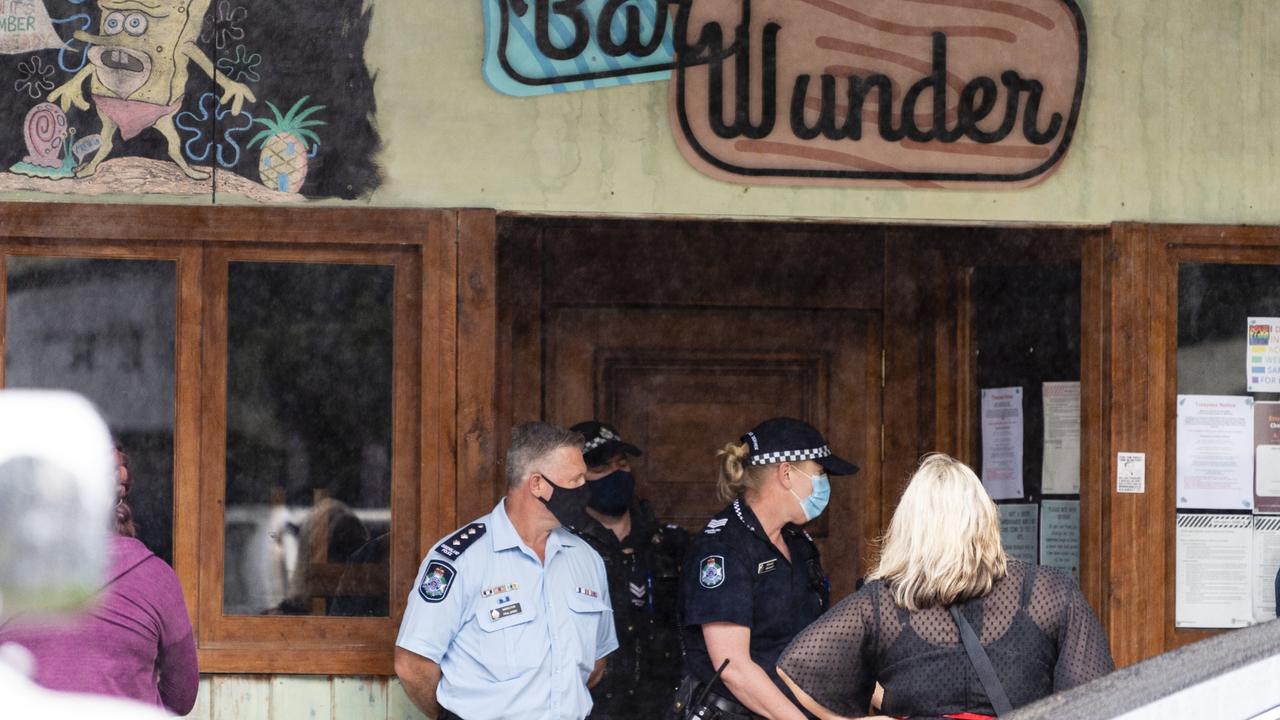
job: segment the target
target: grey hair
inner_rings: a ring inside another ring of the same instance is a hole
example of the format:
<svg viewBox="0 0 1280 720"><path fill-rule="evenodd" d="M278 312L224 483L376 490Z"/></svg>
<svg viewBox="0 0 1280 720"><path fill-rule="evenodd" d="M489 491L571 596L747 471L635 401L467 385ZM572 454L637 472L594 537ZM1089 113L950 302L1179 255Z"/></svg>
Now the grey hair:
<svg viewBox="0 0 1280 720"><path fill-rule="evenodd" d="M534 471L530 466L561 447L571 447L580 452L585 444L585 438L579 433L544 422L534 421L515 426L512 431L511 441L506 458L506 470L507 486L509 490L520 486L529 473Z"/></svg>

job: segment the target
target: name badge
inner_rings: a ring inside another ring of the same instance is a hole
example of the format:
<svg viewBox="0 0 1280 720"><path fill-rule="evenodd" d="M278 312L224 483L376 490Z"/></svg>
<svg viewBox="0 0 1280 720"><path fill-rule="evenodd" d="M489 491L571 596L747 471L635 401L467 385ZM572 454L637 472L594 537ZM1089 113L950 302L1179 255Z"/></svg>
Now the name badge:
<svg viewBox="0 0 1280 720"><path fill-rule="evenodd" d="M521 603L516 603L497 608L490 611L491 620L497 621L507 617L522 613Z"/></svg>
<svg viewBox="0 0 1280 720"><path fill-rule="evenodd" d="M760 575L770 572L776 569L777 557L769 560L759 563L757 569L757 574Z"/></svg>

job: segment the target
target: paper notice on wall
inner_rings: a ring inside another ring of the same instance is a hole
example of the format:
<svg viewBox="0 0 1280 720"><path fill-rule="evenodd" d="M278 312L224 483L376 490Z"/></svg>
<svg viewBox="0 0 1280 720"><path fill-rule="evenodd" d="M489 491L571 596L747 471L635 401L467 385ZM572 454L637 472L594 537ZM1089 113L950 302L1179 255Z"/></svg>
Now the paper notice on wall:
<svg viewBox="0 0 1280 720"><path fill-rule="evenodd" d="M1255 402L1254 430L1255 452L1254 477L1255 513L1280 513L1280 402Z"/></svg>
<svg viewBox="0 0 1280 720"><path fill-rule="evenodd" d="M1055 567L1070 573L1078 582L1079 578L1079 500L1066 500L1044 499L1041 504L1039 559L1041 565Z"/></svg>
<svg viewBox="0 0 1280 720"><path fill-rule="evenodd" d="M1280 318L1270 317L1249 317L1247 321L1247 349L1246 366L1247 392L1280 392Z"/></svg>
<svg viewBox="0 0 1280 720"><path fill-rule="evenodd" d="M1039 506L1034 503L1027 504L998 504L1001 532L1001 541L1007 555L1031 564L1037 564Z"/></svg>
<svg viewBox="0 0 1280 720"><path fill-rule="evenodd" d="M1254 613L1251 592L1251 580L1253 536L1252 515L1188 514L1178 513L1177 518L1176 543L1176 587L1175 622L1177 627L1198 628L1235 628L1251 624Z"/></svg>
<svg viewBox="0 0 1280 720"><path fill-rule="evenodd" d="M53 28L44 0L0 0L0 54L16 54L63 47L63 42ZM33 70L37 80L49 80L52 78ZM46 63L43 67L48 69L50 77L53 73L54 67Z"/></svg>
<svg viewBox="0 0 1280 720"><path fill-rule="evenodd" d="M1140 494L1145 493L1145 453L1119 452L1117 456L1117 492L1124 494Z"/></svg>
<svg viewBox="0 0 1280 720"><path fill-rule="evenodd" d="M1043 494L1078 494L1080 473L1080 382L1045 382L1043 387L1044 431L1044 446L1041 481Z"/></svg>
<svg viewBox="0 0 1280 720"><path fill-rule="evenodd" d="M1024 498L1023 481L1023 438L1024 428L1022 387L983 389L981 393L982 467L982 481L993 500Z"/></svg>
<svg viewBox="0 0 1280 720"><path fill-rule="evenodd" d="M1248 510L1253 509L1254 419L1253 397L1180 395L1177 399L1177 460L1176 483L1178 508Z"/></svg>
<svg viewBox="0 0 1280 720"><path fill-rule="evenodd" d="M1255 622L1265 622L1276 619L1275 579L1280 567L1280 516L1254 516L1252 561L1253 559L1253 617Z"/></svg>

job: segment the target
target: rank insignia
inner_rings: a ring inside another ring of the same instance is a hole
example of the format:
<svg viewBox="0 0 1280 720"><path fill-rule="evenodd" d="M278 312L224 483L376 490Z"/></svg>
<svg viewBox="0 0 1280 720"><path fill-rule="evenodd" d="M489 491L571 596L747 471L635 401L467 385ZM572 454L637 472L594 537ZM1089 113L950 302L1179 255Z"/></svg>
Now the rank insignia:
<svg viewBox="0 0 1280 720"><path fill-rule="evenodd" d="M724 557L717 555L713 555L705 558L700 562L699 581L704 588L712 589L718 587L723 583L725 578L724 567Z"/></svg>
<svg viewBox="0 0 1280 720"><path fill-rule="evenodd" d="M437 603L445 599L456 575L454 568L444 561L432 560L428 565L424 574L424 578L418 590L421 597L428 603Z"/></svg>

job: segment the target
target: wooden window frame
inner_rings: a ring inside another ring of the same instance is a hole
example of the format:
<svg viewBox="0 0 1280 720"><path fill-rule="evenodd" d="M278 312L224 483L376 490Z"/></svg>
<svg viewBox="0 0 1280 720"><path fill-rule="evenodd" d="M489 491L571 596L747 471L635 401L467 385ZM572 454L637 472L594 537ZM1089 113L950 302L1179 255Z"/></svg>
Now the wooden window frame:
<svg viewBox="0 0 1280 720"><path fill-rule="evenodd" d="M492 213L387 209L105 205L0 203L0 387L4 384L5 254L121 259L173 260L176 264L174 467L174 566L183 587L196 634L202 673L391 674L395 633L421 557L428 545L457 523L454 438L457 405L458 241L462 226L481 236L467 240L473 246L492 240ZM214 452L225 444L225 390L216 384L226 377L210 370L225 369L226 258L306 262L375 262L396 265L394 299L391 611L389 618L310 617L306 616L238 617L221 615L222 587L224 457ZM483 387L487 381L484 366L466 372L468 385Z"/></svg>
<svg viewBox="0 0 1280 720"><path fill-rule="evenodd" d="M1108 433L1101 458L1108 465L1106 575L1108 586L1109 637L1118 666L1127 665L1222 632L1217 630L1175 628L1176 574L1176 438L1178 266L1183 263L1280 264L1280 229L1273 227L1133 224L1113 225L1105 259L1104 310L1108 316L1104 371L1107 383ZM1114 486L1116 452L1146 452L1146 493L1118 494Z"/></svg>

